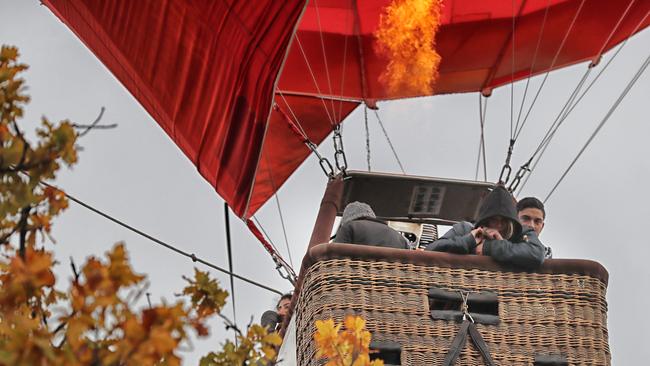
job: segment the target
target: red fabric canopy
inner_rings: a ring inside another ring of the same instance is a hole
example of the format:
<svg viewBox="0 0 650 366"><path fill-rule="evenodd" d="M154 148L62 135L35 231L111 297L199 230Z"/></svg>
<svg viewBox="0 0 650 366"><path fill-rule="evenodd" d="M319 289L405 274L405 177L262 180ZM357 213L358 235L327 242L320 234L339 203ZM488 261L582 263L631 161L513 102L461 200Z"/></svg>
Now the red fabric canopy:
<svg viewBox="0 0 650 366"><path fill-rule="evenodd" d="M296 130L303 129L308 139L318 144L360 103L416 96L390 92L378 81L387 61L376 54L374 35L380 14L389 1L333 0L306 1L158 0L44 0L45 4L81 39L147 110L241 218L249 218L274 193L310 154L303 137ZM597 60L603 52L649 24L650 0L515 0L514 8L509 0L445 0L436 48L442 59L433 93L482 91L488 95L491 88L538 73L587 60ZM516 18L513 41L512 22L513 13ZM539 49L536 44L544 22ZM299 39L305 55L297 45Z"/></svg>

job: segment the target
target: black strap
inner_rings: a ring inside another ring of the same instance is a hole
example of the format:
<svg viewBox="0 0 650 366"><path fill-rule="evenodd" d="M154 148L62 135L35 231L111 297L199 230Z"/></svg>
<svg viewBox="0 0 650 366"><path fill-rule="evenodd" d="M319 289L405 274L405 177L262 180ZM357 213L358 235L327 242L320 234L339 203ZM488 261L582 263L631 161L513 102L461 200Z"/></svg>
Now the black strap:
<svg viewBox="0 0 650 366"><path fill-rule="evenodd" d="M478 350L481 354L486 363L486 366L494 366L494 363L492 359L490 354L489 349L483 338L480 334L474 323L470 323L469 328L469 333L473 343Z"/></svg>
<svg viewBox="0 0 650 366"><path fill-rule="evenodd" d="M472 341L472 342L481 354L487 366L495 366L495 365L490 355L489 348L480 334L474 323L466 319L461 325L459 331L453 341L447 354L444 359L443 366L453 366L465 345L468 333Z"/></svg>
<svg viewBox="0 0 650 366"><path fill-rule="evenodd" d="M444 359L443 366L449 366L453 365L460 354L465 345L469 326L472 323L468 320L465 320L461 325L459 331L452 342L449 350L447 354Z"/></svg>

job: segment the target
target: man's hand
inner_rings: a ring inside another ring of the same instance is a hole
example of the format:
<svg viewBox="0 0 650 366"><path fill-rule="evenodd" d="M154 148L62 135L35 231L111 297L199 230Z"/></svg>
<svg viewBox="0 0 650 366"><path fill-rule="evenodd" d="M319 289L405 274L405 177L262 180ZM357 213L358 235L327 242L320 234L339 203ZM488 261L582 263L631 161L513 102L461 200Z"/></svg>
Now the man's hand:
<svg viewBox="0 0 650 366"><path fill-rule="evenodd" d="M483 250L483 245L482 243L476 247L475 250L476 255L483 255L482 248Z"/></svg>
<svg viewBox="0 0 650 366"><path fill-rule="evenodd" d="M482 228L479 228L475 229L470 232L471 234L474 238L477 245L482 245L484 238L484 229Z"/></svg>
<svg viewBox="0 0 650 366"><path fill-rule="evenodd" d="M501 234L500 234L498 230L489 228L484 228L483 230L483 234L487 239L494 240L503 240L503 238Z"/></svg>

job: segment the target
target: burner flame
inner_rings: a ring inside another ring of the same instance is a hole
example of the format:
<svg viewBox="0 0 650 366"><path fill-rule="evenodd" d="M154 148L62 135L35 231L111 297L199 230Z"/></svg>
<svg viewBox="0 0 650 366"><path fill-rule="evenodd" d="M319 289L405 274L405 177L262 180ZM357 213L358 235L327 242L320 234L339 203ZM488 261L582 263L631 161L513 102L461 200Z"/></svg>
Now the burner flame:
<svg viewBox="0 0 650 366"><path fill-rule="evenodd" d="M435 38L440 22L440 12L441 0L393 0L380 17L379 25L374 35L377 40L377 52L389 60L387 67L380 77L380 81L385 85L390 93L395 93L411 95L428 95L433 93L433 86L438 75L438 68L441 58L435 49Z"/></svg>

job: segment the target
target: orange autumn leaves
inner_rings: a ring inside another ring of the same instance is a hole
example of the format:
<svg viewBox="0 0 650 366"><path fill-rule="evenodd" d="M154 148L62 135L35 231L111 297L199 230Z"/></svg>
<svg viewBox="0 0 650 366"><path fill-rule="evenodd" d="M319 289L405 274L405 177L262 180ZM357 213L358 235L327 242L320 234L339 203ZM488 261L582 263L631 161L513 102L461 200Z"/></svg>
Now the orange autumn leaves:
<svg viewBox="0 0 650 366"><path fill-rule="evenodd" d="M0 51L0 227L0 245L7 244L12 234L21 233L22 242L33 246L36 241L36 235L48 236L51 229L51 218L67 207L67 200L61 192L40 185L41 181L55 178L61 165L72 166L77 162L77 135L69 121L62 121L55 125L43 117L39 126L35 129L36 143L28 141L19 121L24 113L24 107L30 98L24 93L26 87L19 75L28 69L27 65L18 62L18 51L15 47L1 46Z"/></svg>
<svg viewBox="0 0 650 366"><path fill-rule="evenodd" d="M28 66L18 63L17 48L3 46L0 50L0 366L175 366L181 364L179 349L188 342L192 332L203 338L210 334L206 322L221 311L228 295L208 273L196 270L192 278L185 278L187 285L182 292L184 298L143 307L142 298L148 286L145 276L137 273L131 266L124 244L118 243L102 257L88 257L78 270L73 265L73 274L67 290L61 293L54 286L66 287L54 275L52 268L56 264L53 253L45 249L51 231L53 219L67 208L68 202L63 191L41 183L54 179L62 166L73 166L77 160L77 140L79 136L71 123L64 121L54 124L43 118L33 133L24 133L21 118L29 98L25 93L24 80L18 78ZM281 338L256 324L239 334L237 346L229 341L219 350L201 359L201 366L241 365L245 363L264 365L275 357Z"/></svg>
<svg viewBox="0 0 650 366"><path fill-rule="evenodd" d="M363 318L356 316L347 316L342 324L335 324L333 320L329 319L324 321L318 320L315 323L317 330L314 335L314 339L316 343L317 351L316 357L328 359L326 366L384 366L383 361L379 360L370 361L369 353L370 353L369 347L371 339L371 333L364 328L366 323ZM345 329L340 330L343 324Z"/></svg>
<svg viewBox="0 0 650 366"><path fill-rule="evenodd" d="M440 24L440 12L441 0L393 0L390 5L385 8L380 18L378 27L374 34L377 42L377 52L389 61L386 70L381 74L380 79L391 93L397 93L411 96L432 94L435 81L438 75L438 68L441 58L435 49L435 37Z"/></svg>

